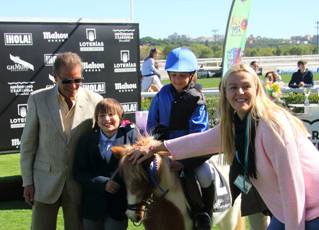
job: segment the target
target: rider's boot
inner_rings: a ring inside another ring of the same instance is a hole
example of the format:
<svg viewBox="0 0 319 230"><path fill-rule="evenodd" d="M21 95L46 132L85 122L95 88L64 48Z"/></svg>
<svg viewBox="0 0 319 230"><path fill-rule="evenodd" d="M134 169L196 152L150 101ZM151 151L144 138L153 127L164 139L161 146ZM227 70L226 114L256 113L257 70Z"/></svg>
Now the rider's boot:
<svg viewBox="0 0 319 230"><path fill-rule="evenodd" d="M207 214L211 217L211 221L212 220L213 208L215 201L216 197L215 196L215 188L214 183L210 183L212 184L209 187L205 188L201 188L202 193L202 197L204 205L205 205L204 209ZM213 223L210 224L213 225Z"/></svg>
<svg viewBox="0 0 319 230"><path fill-rule="evenodd" d="M184 192L184 193L189 204L191 209L191 213L194 223L194 230L210 230L212 225L211 216L211 215L206 212L206 206L203 201L201 196L200 189L193 173L188 171L182 171L181 175L181 179Z"/></svg>

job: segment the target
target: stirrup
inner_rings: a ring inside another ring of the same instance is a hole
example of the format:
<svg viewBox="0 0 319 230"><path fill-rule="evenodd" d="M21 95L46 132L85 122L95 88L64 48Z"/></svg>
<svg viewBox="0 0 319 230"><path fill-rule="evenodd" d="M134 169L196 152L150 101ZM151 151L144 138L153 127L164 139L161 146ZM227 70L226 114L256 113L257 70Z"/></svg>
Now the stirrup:
<svg viewBox="0 0 319 230"><path fill-rule="evenodd" d="M212 220L210 216L205 212L201 212L194 215L194 229L197 230L211 230L212 224Z"/></svg>

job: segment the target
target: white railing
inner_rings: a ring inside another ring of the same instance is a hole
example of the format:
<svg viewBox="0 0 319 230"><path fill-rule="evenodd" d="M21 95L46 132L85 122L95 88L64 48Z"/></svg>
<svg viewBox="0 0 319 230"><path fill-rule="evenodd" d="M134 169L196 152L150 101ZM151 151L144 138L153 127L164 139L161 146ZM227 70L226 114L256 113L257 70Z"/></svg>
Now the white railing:
<svg viewBox="0 0 319 230"><path fill-rule="evenodd" d="M319 64L319 55L292 55L290 56L270 56L248 57L243 57L243 63L249 64L251 61L256 60L259 64L265 71L271 70L294 71L297 69L297 60L304 60L308 62L308 68L313 71L317 71ZM222 62L222 58L199 58L198 61L199 66L202 65L206 68L215 67L219 67ZM164 70L165 60L157 60L160 70ZM141 65L143 62L141 60Z"/></svg>

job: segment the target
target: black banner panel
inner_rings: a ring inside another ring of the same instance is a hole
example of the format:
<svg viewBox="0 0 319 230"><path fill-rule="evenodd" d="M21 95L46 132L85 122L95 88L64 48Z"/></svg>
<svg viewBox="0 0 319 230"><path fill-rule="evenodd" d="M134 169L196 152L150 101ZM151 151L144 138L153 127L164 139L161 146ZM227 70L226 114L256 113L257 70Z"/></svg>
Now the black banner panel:
<svg viewBox="0 0 319 230"><path fill-rule="evenodd" d="M25 124L27 111L27 100L30 94L35 90L53 85L52 67L57 54L62 52L71 51L79 54L83 62L84 87L100 94L104 97L113 97L120 101L125 111L124 117L132 121L135 119L135 113L140 107L140 81L139 75L140 71L139 58L139 29L137 23L77 23L35 22L0 22L0 88L1 92L0 105L0 152L7 152L19 149L21 135Z"/></svg>

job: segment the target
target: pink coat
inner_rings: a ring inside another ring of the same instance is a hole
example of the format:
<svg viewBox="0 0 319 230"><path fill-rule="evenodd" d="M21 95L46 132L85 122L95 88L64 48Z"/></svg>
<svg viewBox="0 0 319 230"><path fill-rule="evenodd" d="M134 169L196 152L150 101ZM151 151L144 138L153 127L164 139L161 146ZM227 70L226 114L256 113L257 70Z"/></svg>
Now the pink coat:
<svg viewBox="0 0 319 230"><path fill-rule="evenodd" d="M305 227L305 220L310 220L319 217L319 153L309 139L299 134L294 132L287 118L283 116L281 118L283 125L279 132L283 142L279 140L271 129L264 121L260 121L257 128L255 142L257 174L257 179L251 179L251 181L258 191L268 207L275 217L285 224L286 229L293 230L303 230ZM163 142L175 159L180 159L212 153L221 152L220 143L220 125L203 133L196 133Z"/></svg>

